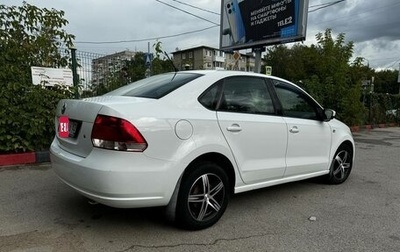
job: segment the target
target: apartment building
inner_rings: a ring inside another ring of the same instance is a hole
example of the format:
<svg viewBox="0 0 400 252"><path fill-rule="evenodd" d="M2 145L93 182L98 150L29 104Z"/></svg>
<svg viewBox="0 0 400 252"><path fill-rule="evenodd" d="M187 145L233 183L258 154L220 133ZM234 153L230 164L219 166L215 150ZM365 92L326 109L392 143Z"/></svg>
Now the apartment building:
<svg viewBox="0 0 400 252"><path fill-rule="evenodd" d="M105 83L105 78L109 77L114 73L118 73L122 70L125 65L125 62L134 58L135 52L127 50L123 51L97 58L92 60L92 85L94 86Z"/></svg>
<svg viewBox="0 0 400 252"><path fill-rule="evenodd" d="M217 69L237 70L244 71L254 71L255 63L255 57L251 54L242 54L238 52L227 53L219 50L215 48L206 46L201 46L182 50L178 49L174 52L172 52L174 65L180 70L186 70Z"/></svg>

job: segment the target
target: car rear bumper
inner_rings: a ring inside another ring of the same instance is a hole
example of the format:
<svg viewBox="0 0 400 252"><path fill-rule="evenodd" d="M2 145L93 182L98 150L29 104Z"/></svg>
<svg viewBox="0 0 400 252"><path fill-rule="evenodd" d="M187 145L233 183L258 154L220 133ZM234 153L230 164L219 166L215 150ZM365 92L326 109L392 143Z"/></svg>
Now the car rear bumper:
<svg viewBox="0 0 400 252"><path fill-rule="evenodd" d="M70 153L60 148L57 138L52 143L50 150L50 156L53 169L62 181L83 195L95 201L105 205L121 208L130 208L160 206L167 205L170 199L180 175L173 162L150 158L142 153L123 152L106 150L94 148L88 156L84 158Z"/></svg>

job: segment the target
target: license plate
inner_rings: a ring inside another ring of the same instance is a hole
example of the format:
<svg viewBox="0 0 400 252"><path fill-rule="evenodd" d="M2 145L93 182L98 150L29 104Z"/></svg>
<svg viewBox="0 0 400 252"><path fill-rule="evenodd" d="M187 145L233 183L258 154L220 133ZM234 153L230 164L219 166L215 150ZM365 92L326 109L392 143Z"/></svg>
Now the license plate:
<svg viewBox="0 0 400 252"><path fill-rule="evenodd" d="M69 137L74 138L76 138L77 134L78 134L79 124L77 121L71 120L69 122Z"/></svg>
<svg viewBox="0 0 400 252"><path fill-rule="evenodd" d="M60 116L59 119L58 134L60 138L76 138L79 132L80 126L80 122L75 120L69 119L69 117L64 115L62 116Z"/></svg>
<svg viewBox="0 0 400 252"><path fill-rule="evenodd" d="M68 138L69 136L70 123L69 118L68 116L60 116L59 118L59 122L58 133L59 137L64 138Z"/></svg>

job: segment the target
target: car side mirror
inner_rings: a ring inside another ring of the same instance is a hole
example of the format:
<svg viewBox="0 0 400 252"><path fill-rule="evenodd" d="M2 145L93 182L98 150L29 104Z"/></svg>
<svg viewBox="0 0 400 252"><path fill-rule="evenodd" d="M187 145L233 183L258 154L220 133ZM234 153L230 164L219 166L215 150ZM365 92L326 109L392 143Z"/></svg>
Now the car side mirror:
<svg viewBox="0 0 400 252"><path fill-rule="evenodd" d="M327 121L327 122L335 118L336 118L336 111L335 111L331 109L325 109L324 111L326 119L325 117L325 121Z"/></svg>

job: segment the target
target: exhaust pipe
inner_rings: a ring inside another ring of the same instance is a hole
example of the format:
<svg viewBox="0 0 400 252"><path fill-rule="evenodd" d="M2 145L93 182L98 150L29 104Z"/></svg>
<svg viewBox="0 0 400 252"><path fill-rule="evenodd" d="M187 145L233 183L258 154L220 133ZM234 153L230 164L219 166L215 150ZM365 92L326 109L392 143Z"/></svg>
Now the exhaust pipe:
<svg viewBox="0 0 400 252"><path fill-rule="evenodd" d="M99 204L99 203L93 200L89 199L88 200L88 204L92 205L96 205Z"/></svg>

